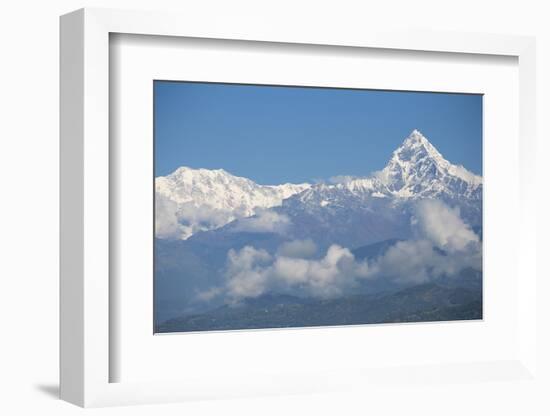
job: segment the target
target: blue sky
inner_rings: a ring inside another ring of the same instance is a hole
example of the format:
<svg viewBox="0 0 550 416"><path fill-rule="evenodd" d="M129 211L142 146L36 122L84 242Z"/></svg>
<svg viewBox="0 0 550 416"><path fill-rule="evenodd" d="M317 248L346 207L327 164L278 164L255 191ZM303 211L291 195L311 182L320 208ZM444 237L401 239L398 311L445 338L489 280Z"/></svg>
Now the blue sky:
<svg viewBox="0 0 550 416"><path fill-rule="evenodd" d="M340 175L365 176L384 167L392 153L415 128L421 131L444 156L453 163L462 165L477 174L482 173L482 96L478 95L314 88L263 86L155 81L154 85L155 107L155 176L166 175L180 166L199 168L222 168L236 175L247 177L261 184L295 183L321 180Z"/></svg>

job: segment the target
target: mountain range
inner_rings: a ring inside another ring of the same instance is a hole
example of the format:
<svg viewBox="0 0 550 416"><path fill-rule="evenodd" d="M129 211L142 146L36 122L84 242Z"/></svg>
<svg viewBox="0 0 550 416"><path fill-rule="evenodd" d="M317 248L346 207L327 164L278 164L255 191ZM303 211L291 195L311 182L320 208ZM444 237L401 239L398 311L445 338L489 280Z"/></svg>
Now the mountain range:
<svg viewBox="0 0 550 416"><path fill-rule="evenodd" d="M466 288L445 287L434 283L427 283L392 293L360 294L334 299L306 299L284 295L267 295L246 301L236 306L224 305L205 313L188 315L168 320L157 326L157 332L173 332L242 329L327 326L387 323L463 320L482 319L482 305L481 292Z"/></svg>
<svg viewBox="0 0 550 416"><path fill-rule="evenodd" d="M469 218L474 222L479 218L482 193L482 178L470 172L461 165L455 165L446 160L430 142L415 129L393 153L386 167L368 177L343 177L338 183L261 185L249 179L232 175L223 169L211 170L180 167L171 174L155 178L155 188L157 211L157 238L186 239L199 232L217 229L236 220L251 217L263 209L283 206L285 211L300 211L316 214L341 208L364 210L379 205L389 205L396 207L413 200L424 198L434 198L458 203Z"/></svg>
<svg viewBox="0 0 550 416"><path fill-rule="evenodd" d="M169 175L155 178L155 189L157 204L157 209L171 209L170 215L174 216L177 221L173 230L165 230L157 228L157 236L161 238L166 237L186 239L199 231L206 231L220 227L236 219L252 216L257 208L268 208L281 205L283 200L306 189L310 188L311 184L260 185L249 179L233 175L222 169L213 170L203 169L194 169L187 167L180 167Z"/></svg>
<svg viewBox="0 0 550 416"><path fill-rule="evenodd" d="M235 176L224 170L196 169L181 167L169 175L155 178L156 225L155 262L155 322L159 324L175 318L213 312L228 305L222 295L199 299L199 294L210 291L215 294L227 281L228 256L249 246L266 258L278 259L282 248L289 244L311 242L315 249L311 259L308 267L317 267L329 261L329 249L335 245L349 252L356 261L368 261L370 265L383 264L380 260L387 252L397 248L410 249L405 242L416 250L422 246L416 225L418 204L422 201L435 200L442 202L465 228L461 235L475 232L481 240L483 179L460 165L451 164L419 131L414 130L392 154L386 166L367 177L343 176L325 183L303 184L261 185L249 179ZM375 292L390 295L411 286L384 279L372 279L360 279L359 286L352 285L359 295L372 296ZM433 246L431 256L440 256L439 261L462 257L462 253L453 253L449 245ZM271 293L278 296L304 297L303 288L299 291ZM299 308L308 311L316 310L315 301ZM468 279L479 280L481 275L476 270ZM393 315L395 320L408 320L405 315ZM252 265L252 272L257 273L265 269ZM463 270L457 270L456 275L463 276ZM183 317L179 322L189 322Z"/></svg>

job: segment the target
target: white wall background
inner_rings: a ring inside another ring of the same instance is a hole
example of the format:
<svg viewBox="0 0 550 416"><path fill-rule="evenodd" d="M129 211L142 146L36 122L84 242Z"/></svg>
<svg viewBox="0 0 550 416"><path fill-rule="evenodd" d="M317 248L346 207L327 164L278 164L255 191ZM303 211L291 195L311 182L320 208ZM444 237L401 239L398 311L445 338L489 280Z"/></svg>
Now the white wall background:
<svg viewBox="0 0 550 416"><path fill-rule="evenodd" d="M545 0L468 0L452 1L432 0L340 1L233 0L229 1L111 0L72 1L68 0L5 0L0 8L0 141L0 172L2 195L0 206L0 319L2 331L0 341L0 413L7 415L30 414L66 415L80 413L81 409L57 400L58 366L58 21L58 15L86 6L186 11L206 20L210 12L225 15L230 19L237 14L268 17L285 24L318 25L381 25L449 30L534 35L538 37L538 87L539 171L537 188L541 193L539 214L550 212L547 159L550 149L545 120L550 114L550 13ZM464 415L469 414L529 415L550 414L547 397L550 387L535 389L528 383L518 386L500 383L481 387L463 384L420 387L401 391L390 387L374 396L367 391L360 395L343 392L320 396L302 396L223 401L93 410L97 415L176 414L201 415L240 414L246 415L313 414L420 414ZM550 346L548 306L541 304L544 322L539 322L543 341L542 364L549 370L547 357ZM539 226L540 274L550 276L549 267L543 263L549 248L540 235L549 234L548 220L542 217ZM544 280L538 289L543 301L550 293L550 285Z"/></svg>

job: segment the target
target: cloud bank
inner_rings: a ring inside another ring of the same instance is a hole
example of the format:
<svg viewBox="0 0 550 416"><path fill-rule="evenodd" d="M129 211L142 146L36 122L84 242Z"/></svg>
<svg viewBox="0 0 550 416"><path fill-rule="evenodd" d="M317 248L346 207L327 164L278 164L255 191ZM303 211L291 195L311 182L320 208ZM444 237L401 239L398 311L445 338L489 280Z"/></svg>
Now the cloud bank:
<svg viewBox="0 0 550 416"><path fill-rule="evenodd" d="M255 215L250 217L239 219L236 223L232 230L236 232L252 232L256 233L267 232L282 234L286 232L291 224L291 220L287 215L281 214L273 210L258 208L255 211Z"/></svg>
<svg viewBox="0 0 550 416"><path fill-rule="evenodd" d="M282 234L286 232L291 224L289 217L269 209L257 208L254 216L247 216L245 212L237 210L225 210L209 207L204 205L198 206L193 203L177 203L161 194L157 193L155 203L155 237L166 239L186 239L200 231L207 231L220 228L236 220L232 232L251 232L255 233L268 232Z"/></svg>
<svg viewBox="0 0 550 416"><path fill-rule="evenodd" d="M229 249L225 271L226 285L208 290L200 295L207 300L220 295L229 301L234 302L244 298L257 297L269 292L287 293L322 298L329 298L351 292L362 279L385 279L395 283L416 284L439 278L454 276L466 268L481 270L481 240L461 218L459 210L436 200L423 200L416 205L411 222L415 236L413 240L399 241L378 257L369 261L356 259L350 249L334 244L323 253L318 253L318 248L312 240L295 240L284 243L272 254L248 245L239 250ZM281 220L275 217L262 218L259 214L251 229L274 229L281 225ZM283 226L289 225L282 221Z"/></svg>
<svg viewBox="0 0 550 416"><path fill-rule="evenodd" d="M316 259L295 257L298 252L306 250L309 255L313 249L311 241L297 240L280 247L276 255L271 255L265 250L247 246L238 251L230 250L228 254L226 273L227 283L225 289L225 293L230 300L237 300L248 297L256 297L272 290L283 292L299 292L304 295L319 297L330 297L341 294L347 289L355 285L357 279L368 277L368 266L366 262L357 262L349 249L336 245L330 246L322 258Z"/></svg>
<svg viewBox="0 0 550 416"><path fill-rule="evenodd" d="M155 200L155 237L160 238L177 239L181 238L185 239L192 232L192 228L179 223L177 212L177 204L170 199L165 197L157 192Z"/></svg>
<svg viewBox="0 0 550 416"><path fill-rule="evenodd" d="M467 224L461 219L459 207L451 208L439 200L424 200L417 203L413 220L413 226L416 226L418 232L441 249L451 253L465 251L472 248L477 248L480 242L479 238Z"/></svg>
<svg viewBox="0 0 550 416"><path fill-rule="evenodd" d="M450 207L438 200L422 200L416 206L411 222L416 239L396 243L374 262L371 272L376 276L389 278L399 282L407 282L420 283L444 276L452 276L467 268L482 270L481 257L482 249L480 239L466 223L461 219L459 209Z"/></svg>
<svg viewBox="0 0 550 416"><path fill-rule="evenodd" d="M239 211L222 210L206 206L198 206L193 203L178 203L160 193L156 193L155 200L155 237L165 239L187 239L192 235L200 231L207 231L221 227L235 219L239 215Z"/></svg>

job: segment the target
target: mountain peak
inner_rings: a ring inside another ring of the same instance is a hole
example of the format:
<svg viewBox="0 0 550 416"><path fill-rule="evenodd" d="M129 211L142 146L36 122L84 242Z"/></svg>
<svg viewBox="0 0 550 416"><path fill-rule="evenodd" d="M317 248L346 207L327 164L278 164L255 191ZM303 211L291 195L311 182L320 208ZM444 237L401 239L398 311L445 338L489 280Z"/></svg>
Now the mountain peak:
<svg viewBox="0 0 550 416"><path fill-rule="evenodd" d="M157 237L185 239L198 232L219 228L234 220L252 216L264 209L282 206L285 210L293 207L329 210L335 207L364 207L369 201L396 197L400 200L411 198L432 198L441 196L457 200L481 200L482 178L459 165L454 165L447 161L420 131L414 129L395 151L384 169L367 177L340 177L333 183L311 185L306 183L302 184L261 185L248 178L236 176L222 169L213 170L200 168L180 167L170 174L155 179L157 213L164 212L165 223L157 221Z"/></svg>
<svg viewBox="0 0 550 416"><path fill-rule="evenodd" d="M397 159L403 162L412 162L417 163L425 159L429 159L434 161L438 164L441 164L446 166L450 164L449 162L445 160L441 154L429 141L421 132L415 129L411 133L403 142L401 146L394 151L392 159Z"/></svg>
<svg viewBox="0 0 550 416"><path fill-rule="evenodd" d="M441 154L420 131L415 129L393 153L391 158L385 168L376 174L377 178L394 193L401 196L425 196L440 192L444 190L457 179L464 182L469 193L477 192L478 186L482 184L482 179L459 165L454 165L444 158Z"/></svg>
<svg viewBox="0 0 550 416"><path fill-rule="evenodd" d="M410 135L404 140L404 144L410 142L428 142L428 141L425 137L419 130L415 129L410 133Z"/></svg>

